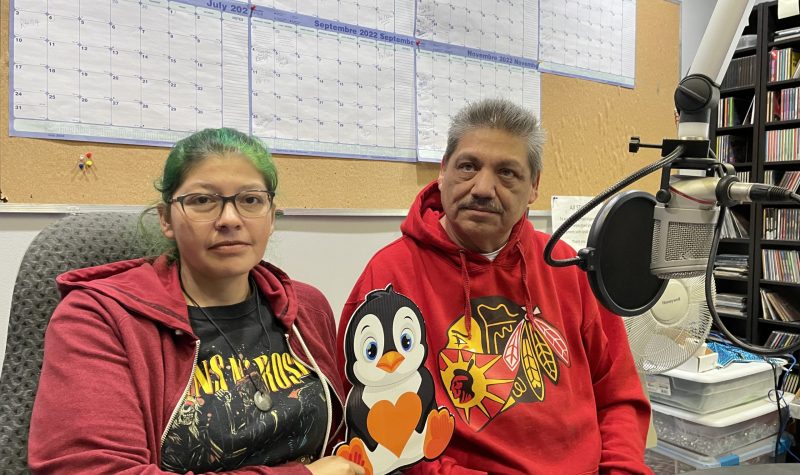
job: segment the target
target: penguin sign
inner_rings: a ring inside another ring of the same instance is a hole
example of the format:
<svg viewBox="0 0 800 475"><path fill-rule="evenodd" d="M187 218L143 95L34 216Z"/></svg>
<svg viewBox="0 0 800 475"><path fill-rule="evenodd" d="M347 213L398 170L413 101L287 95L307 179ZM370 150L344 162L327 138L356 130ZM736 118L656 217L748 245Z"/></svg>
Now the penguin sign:
<svg viewBox="0 0 800 475"><path fill-rule="evenodd" d="M345 413L347 432L345 442L336 447L335 453L364 467L367 474L382 475L413 464L423 459L433 460L443 452L450 440L454 429L454 418L447 409L436 405L433 378L424 365L428 352L424 319L417 305L407 297L394 291L390 283L385 289L374 290L367 294L363 303L356 309L348 323L344 339L344 348L346 360L346 375L352 386L347 398Z"/></svg>

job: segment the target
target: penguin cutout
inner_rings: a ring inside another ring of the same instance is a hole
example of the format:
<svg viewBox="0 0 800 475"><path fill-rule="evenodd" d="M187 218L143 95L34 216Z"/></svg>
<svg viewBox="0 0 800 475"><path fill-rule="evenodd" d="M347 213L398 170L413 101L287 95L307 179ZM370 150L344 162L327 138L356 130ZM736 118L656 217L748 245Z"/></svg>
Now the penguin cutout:
<svg viewBox="0 0 800 475"><path fill-rule="evenodd" d="M432 460L441 455L450 441L454 428L454 416L445 408L436 404L433 378L424 365L428 354L425 322L417 305L407 297L394 291L390 283L386 288L371 291L349 320L344 338L345 364L346 375L352 386L347 398L345 411L346 433L345 442L336 447L335 453L364 467L367 474L383 475L411 465L423 459Z"/></svg>

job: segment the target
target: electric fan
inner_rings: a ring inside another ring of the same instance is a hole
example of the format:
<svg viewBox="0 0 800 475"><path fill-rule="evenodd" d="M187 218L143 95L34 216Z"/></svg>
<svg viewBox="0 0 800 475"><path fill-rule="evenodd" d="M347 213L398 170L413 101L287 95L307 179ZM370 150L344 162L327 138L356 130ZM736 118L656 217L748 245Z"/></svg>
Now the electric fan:
<svg viewBox="0 0 800 475"><path fill-rule="evenodd" d="M681 279L670 279L664 292L652 308L639 315L623 319L632 352L638 371L648 374L656 374L673 369L689 359L703 345L711 327L712 317L707 305L704 284L704 276ZM712 281L712 301L716 302L715 288Z"/></svg>

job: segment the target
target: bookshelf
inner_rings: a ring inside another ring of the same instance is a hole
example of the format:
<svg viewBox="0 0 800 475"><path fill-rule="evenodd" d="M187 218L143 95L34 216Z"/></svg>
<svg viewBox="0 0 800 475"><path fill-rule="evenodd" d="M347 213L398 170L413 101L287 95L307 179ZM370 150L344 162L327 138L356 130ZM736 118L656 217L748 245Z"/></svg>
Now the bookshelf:
<svg viewBox="0 0 800 475"><path fill-rule="evenodd" d="M733 165L740 178L745 181L795 186L800 184L800 16L778 19L776 1L755 5L743 34L757 34L756 46L737 50L721 86L720 103L712 129L712 143L719 159ZM715 281L718 293L725 295L725 313L719 313L729 330L739 337L759 345L769 343L773 331L800 335L800 206L794 203L770 202L736 206L729 210L729 218L719 248L715 266ZM730 267L738 258L746 257L745 273L739 277ZM738 311L735 307L743 296L743 303ZM799 30L787 34L793 27Z"/></svg>
<svg viewBox="0 0 800 475"><path fill-rule="evenodd" d="M743 35L758 35L755 47L736 49L720 88L720 106L716 112L716 120L712 120L711 143L719 160L731 164L741 181L753 181L760 149L759 128L763 126L760 117L759 93L766 85L760 73L763 56L759 27L761 22L760 9L757 5L751 14ZM718 303L717 311L728 329L738 337L748 341L755 341L752 320L752 304L754 295L752 266L754 209L752 205L747 204L730 208L727 213L726 225L719 246L714 275L719 303L721 295L724 305ZM726 264L725 260L744 257L744 264ZM738 273L729 270L739 269Z"/></svg>

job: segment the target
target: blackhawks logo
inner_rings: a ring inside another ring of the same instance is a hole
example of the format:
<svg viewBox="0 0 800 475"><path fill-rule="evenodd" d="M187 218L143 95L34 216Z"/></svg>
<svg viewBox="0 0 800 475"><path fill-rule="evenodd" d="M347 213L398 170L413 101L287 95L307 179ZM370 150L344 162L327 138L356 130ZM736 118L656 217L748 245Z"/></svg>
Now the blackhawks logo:
<svg viewBox="0 0 800 475"><path fill-rule="evenodd" d="M485 297L471 300L472 309L471 332L467 333L466 318L462 316L449 327L447 347L439 352L438 361L440 376L456 411L465 423L478 432L497 415L509 409L518 403L543 401L546 395L546 381L557 385L559 378L559 361L569 368L570 360L565 341L558 330L544 320L538 307L532 310L530 319L525 319L526 311L522 306L502 297Z"/></svg>

